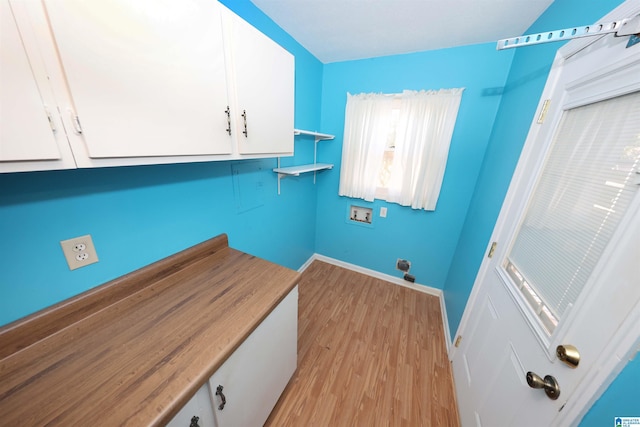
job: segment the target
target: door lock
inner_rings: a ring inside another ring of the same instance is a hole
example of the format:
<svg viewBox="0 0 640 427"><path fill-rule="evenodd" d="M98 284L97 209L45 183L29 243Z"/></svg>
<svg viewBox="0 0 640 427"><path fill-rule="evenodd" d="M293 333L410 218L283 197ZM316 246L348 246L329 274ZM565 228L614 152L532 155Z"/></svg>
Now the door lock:
<svg viewBox="0 0 640 427"><path fill-rule="evenodd" d="M543 378L533 372L529 371L526 375L526 379L528 384L531 388L540 389L544 389L546 394L551 400L555 400L559 398L560 392L560 388L558 383L556 379L551 375L547 375Z"/></svg>
<svg viewBox="0 0 640 427"><path fill-rule="evenodd" d="M572 368L577 368L580 360L580 355L576 347L572 345L558 345L556 349L556 354L559 360L563 362Z"/></svg>

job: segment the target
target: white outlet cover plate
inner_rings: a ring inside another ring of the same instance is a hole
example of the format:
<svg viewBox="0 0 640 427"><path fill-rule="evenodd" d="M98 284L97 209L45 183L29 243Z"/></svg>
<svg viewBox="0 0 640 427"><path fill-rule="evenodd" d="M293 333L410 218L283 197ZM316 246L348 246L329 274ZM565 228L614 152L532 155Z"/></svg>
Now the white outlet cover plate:
<svg viewBox="0 0 640 427"><path fill-rule="evenodd" d="M74 270L78 268L98 262L98 257L90 234L82 236L66 240L60 241L61 246L70 270Z"/></svg>

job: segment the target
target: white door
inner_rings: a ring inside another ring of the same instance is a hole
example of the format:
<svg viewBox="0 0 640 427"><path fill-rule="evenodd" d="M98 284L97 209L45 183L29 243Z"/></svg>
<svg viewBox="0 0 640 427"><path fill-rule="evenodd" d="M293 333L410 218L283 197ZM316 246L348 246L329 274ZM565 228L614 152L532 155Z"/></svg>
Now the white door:
<svg viewBox="0 0 640 427"><path fill-rule="evenodd" d="M540 112L546 99L550 99L546 119L540 124L534 120L492 238L497 244L491 258L484 259L459 329L459 345L451 354L462 426L543 426L576 424L637 349L640 336L640 190L640 45L626 47L628 38L609 35L601 38L573 42L560 49L543 93ZM559 386L559 395L554 401L541 389L530 388L525 379L529 370L541 377L554 376ZM557 345L573 345L581 355L577 368L572 368L557 359ZM628 1L602 20L606 22L638 14L640 5ZM602 177L580 165L594 159L601 160ZM571 182L590 182L579 193L557 190L571 187ZM559 215L549 227L547 213L555 210L566 213ZM592 220L592 212L600 212L599 223ZM570 285L581 281L581 292ZM579 259L578 266L572 266L571 257ZM598 199L608 203L589 202Z"/></svg>

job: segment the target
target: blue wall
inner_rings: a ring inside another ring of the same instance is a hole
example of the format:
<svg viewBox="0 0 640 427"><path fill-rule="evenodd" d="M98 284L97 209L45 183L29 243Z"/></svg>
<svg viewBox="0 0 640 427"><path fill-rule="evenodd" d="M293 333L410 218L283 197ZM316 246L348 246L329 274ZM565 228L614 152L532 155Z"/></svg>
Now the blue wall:
<svg viewBox="0 0 640 427"><path fill-rule="evenodd" d="M330 64L325 65L322 95L322 131L336 135L335 140L319 143L319 161L336 164L335 169L319 175L316 250L320 254L388 274L400 276L394 265L399 257L412 261L411 272L419 283L437 288L443 287L480 168L500 100L500 91L506 80L513 52L497 52L493 43L449 49ZM339 177L346 99L347 92L354 94L365 92L399 93L403 90L437 89L465 87L451 146L449 157L440 197L435 211L429 212L379 201L368 203L361 200L338 196ZM346 222L348 207L350 203L374 208L373 228ZM388 208L387 218L381 218L378 211L382 205Z"/></svg>
<svg viewBox="0 0 640 427"><path fill-rule="evenodd" d="M603 395L592 407L583 419L579 426L583 427L614 426L614 417L640 417L640 397L638 391L638 384L640 384L640 356L636 355L633 361L629 363L618 377L614 381Z"/></svg>
<svg viewBox="0 0 640 427"><path fill-rule="evenodd" d="M231 246L296 269L314 253L316 199L311 176L283 182L282 195L278 196L276 175L270 170L277 165L275 159L253 161L201 163L26 173L0 174L0 325L4 324L72 296L221 233L228 233ZM224 1L233 10L296 56L296 85L295 126L303 128L317 128L319 124L322 64L265 16L247 0ZM58 241L91 233L100 259L99 263L69 272ZM295 158L288 158L282 162L309 162L313 155L312 144L296 139Z"/></svg>

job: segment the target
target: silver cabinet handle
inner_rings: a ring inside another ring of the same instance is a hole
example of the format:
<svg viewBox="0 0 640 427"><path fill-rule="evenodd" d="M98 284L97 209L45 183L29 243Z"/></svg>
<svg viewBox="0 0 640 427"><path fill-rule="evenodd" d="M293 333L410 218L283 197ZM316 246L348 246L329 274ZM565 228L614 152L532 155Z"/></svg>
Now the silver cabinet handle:
<svg viewBox="0 0 640 427"><path fill-rule="evenodd" d="M247 123L247 115L246 110L243 110L242 116L244 120L244 129L243 133L247 139L248 136Z"/></svg>
<svg viewBox="0 0 640 427"><path fill-rule="evenodd" d="M230 112L230 108L228 105L225 111L225 112L227 116L227 128L226 130L230 136L232 134L231 125Z"/></svg>

